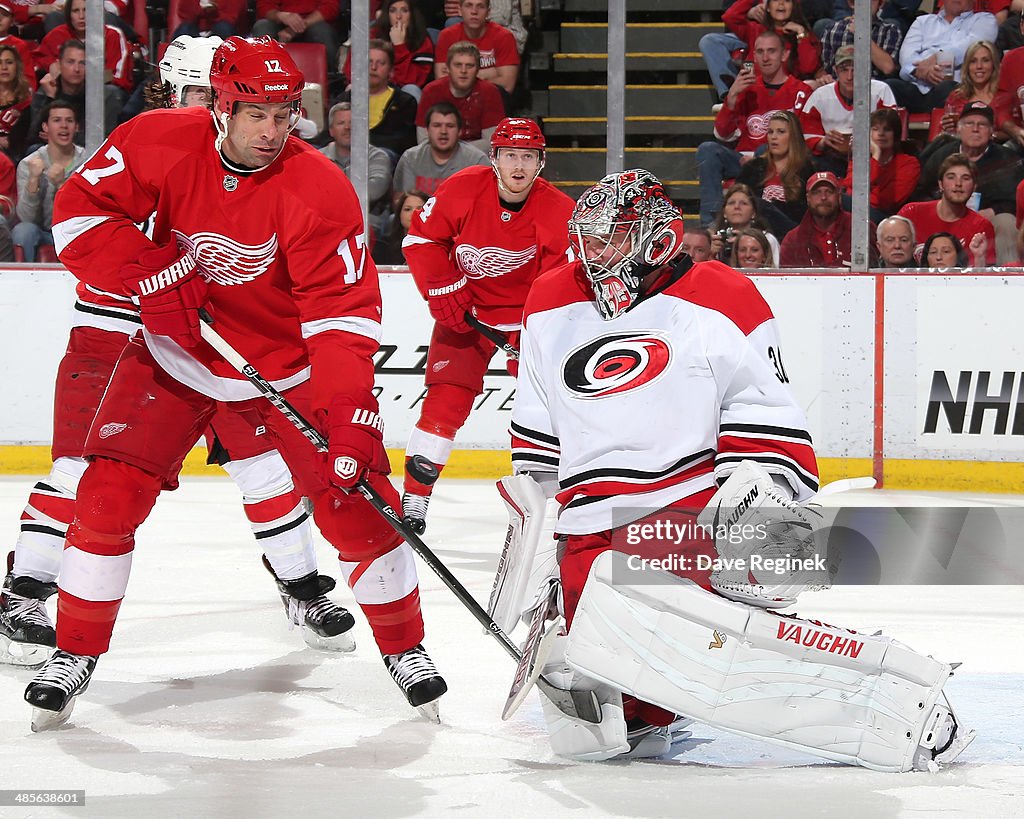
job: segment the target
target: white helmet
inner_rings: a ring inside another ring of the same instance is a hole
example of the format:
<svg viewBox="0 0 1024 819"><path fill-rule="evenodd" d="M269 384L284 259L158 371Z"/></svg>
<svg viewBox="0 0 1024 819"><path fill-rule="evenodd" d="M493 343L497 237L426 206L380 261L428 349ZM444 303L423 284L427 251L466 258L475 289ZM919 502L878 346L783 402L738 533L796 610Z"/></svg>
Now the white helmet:
<svg viewBox="0 0 1024 819"><path fill-rule="evenodd" d="M172 107L178 107L183 103L186 87L191 86L210 88L210 70L214 53L224 41L218 36L202 37L194 37L187 35L180 35L168 44L163 57L159 63L161 81L169 85L171 90L170 101Z"/></svg>

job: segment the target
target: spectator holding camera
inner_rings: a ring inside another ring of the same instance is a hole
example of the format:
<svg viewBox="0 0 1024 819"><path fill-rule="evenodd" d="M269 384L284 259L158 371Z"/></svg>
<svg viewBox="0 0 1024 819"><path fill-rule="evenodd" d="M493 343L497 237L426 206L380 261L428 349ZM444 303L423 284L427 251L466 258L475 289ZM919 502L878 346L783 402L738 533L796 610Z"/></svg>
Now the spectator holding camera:
<svg viewBox="0 0 1024 819"><path fill-rule="evenodd" d="M1001 57L992 42L978 41L969 46L965 54L960 82L947 97L944 107L933 111L929 140L936 138L940 133L955 135L960 112L969 102L980 102L994 109L997 126L1012 117L1009 99L998 94ZM1006 134L999 130L995 136L1000 141L1006 140Z"/></svg>
<svg viewBox="0 0 1024 819"><path fill-rule="evenodd" d="M725 193L723 206L711 229L713 257L725 262L731 261L736 237L739 231L746 228L755 228L765 233L771 251L770 255L774 266L778 266L779 250L779 242L760 217L758 209L759 198L749 185L737 182L733 184Z"/></svg>

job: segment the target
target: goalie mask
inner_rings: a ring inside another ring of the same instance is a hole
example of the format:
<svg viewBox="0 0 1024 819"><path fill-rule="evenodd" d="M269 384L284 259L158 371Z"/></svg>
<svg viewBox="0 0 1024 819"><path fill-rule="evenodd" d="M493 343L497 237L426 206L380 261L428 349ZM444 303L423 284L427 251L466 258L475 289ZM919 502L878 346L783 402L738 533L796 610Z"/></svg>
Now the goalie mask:
<svg viewBox="0 0 1024 819"><path fill-rule="evenodd" d="M647 170L637 169L610 174L580 196L569 222L570 246L581 262L594 291L598 308L603 319L610 320L622 315L634 306L640 296L643 280L648 274L673 260L681 251L684 226L680 212L668 197L660 181Z"/></svg>
<svg viewBox="0 0 1024 819"><path fill-rule="evenodd" d="M290 104L292 111L288 130L297 126L300 116L300 104L305 78L283 45L269 37L245 38L234 36L224 41L214 54L210 74L210 84L213 94L212 111L218 132L217 150L227 134L227 122L234 114L237 103L266 104Z"/></svg>
<svg viewBox="0 0 1024 819"><path fill-rule="evenodd" d="M219 37L194 37L187 35L181 35L169 43L159 64L160 79L170 88L170 107L181 107L185 101L186 90L190 85L210 89L210 71L214 53L224 41Z"/></svg>

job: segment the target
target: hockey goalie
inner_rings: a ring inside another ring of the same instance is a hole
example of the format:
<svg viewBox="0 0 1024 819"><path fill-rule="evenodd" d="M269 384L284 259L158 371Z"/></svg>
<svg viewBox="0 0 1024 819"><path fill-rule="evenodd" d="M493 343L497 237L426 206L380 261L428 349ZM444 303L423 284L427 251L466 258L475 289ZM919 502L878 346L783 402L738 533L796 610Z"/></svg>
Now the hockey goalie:
<svg viewBox="0 0 1024 819"><path fill-rule="evenodd" d="M953 668L884 636L862 634L778 613L807 589L829 586L829 565L821 565L814 533L819 516L810 501L818 491L817 466L804 415L790 394L774 316L751 280L715 260L694 264L682 250L683 219L656 178L645 170L609 174L580 197L568 227L577 260L540 276L526 303L519 379L511 423L514 475L498 482L512 521L490 601L494 621L509 631L521 617L555 620L527 647L547 681L559 687L593 691L601 707L600 722L584 722L542 700L554 752L584 760L663 755L670 747L672 725L684 718L841 762L889 772L932 769L955 758L975 735L959 723L942 690ZM644 551L648 536L671 547L667 555Z"/></svg>

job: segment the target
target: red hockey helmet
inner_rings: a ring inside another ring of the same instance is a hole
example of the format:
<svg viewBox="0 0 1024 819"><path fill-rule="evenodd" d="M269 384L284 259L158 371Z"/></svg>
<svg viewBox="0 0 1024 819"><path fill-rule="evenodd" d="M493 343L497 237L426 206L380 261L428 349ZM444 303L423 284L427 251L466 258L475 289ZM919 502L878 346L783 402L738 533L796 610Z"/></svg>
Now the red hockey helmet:
<svg viewBox="0 0 1024 819"><path fill-rule="evenodd" d="M223 116L232 116L236 103L271 104L292 103L297 113L304 85L304 77L283 45L269 37L245 38L234 36L227 39L214 53L209 82L213 92L213 111L219 127Z"/></svg>
<svg viewBox="0 0 1024 819"><path fill-rule="evenodd" d="M540 150L542 157L546 146L544 135L539 126L535 121L525 118L505 118L497 125L490 142L492 153L498 148L503 147Z"/></svg>

